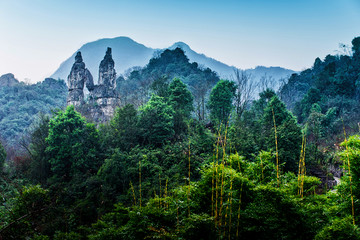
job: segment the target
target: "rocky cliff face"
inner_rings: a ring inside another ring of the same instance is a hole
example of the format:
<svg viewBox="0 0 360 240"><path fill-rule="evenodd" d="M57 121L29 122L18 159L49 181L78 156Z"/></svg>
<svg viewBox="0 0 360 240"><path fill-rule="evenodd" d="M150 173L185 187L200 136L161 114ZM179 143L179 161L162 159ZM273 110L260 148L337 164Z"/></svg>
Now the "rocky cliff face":
<svg viewBox="0 0 360 240"><path fill-rule="evenodd" d="M74 105L81 113L97 122L104 122L109 120L113 116L115 108L119 105L119 97L115 90L116 73L114 68L115 64L112 58L111 48L108 48L104 58L101 62L99 68L99 78L98 85L94 85L93 79L89 71L85 68L85 64L82 59L80 51L78 52L75 58L75 62L68 77L69 93L67 103L69 105ZM89 91L89 100L86 104L84 100L84 84Z"/></svg>
<svg viewBox="0 0 360 240"><path fill-rule="evenodd" d="M99 68L99 79L98 84L107 86L109 88L115 88L116 76L116 72L114 66L115 66L114 61L112 58L111 48L107 48L107 50L104 58L101 62Z"/></svg>
<svg viewBox="0 0 360 240"><path fill-rule="evenodd" d="M80 52L77 52L76 56L75 57L75 62L73 65L70 73L67 80L69 91L67 99L67 105L70 105L79 106L84 104L84 95L83 88L84 90L84 85L86 82L87 87L92 89L94 85L92 76L88 69L85 68L85 63L84 63Z"/></svg>

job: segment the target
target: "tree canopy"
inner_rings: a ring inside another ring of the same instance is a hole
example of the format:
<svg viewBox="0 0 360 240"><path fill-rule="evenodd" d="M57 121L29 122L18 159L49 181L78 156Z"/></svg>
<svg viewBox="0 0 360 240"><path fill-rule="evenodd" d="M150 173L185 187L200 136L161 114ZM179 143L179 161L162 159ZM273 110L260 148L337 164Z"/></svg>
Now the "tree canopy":
<svg viewBox="0 0 360 240"><path fill-rule="evenodd" d="M210 98L208 103L208 107L210 110L210 119L215 125L219 127L222 122L225 126L229 119L230 114L233 108L232 103L233 99L235 95L236 87L235 83L227 80L220 80L212 90L211 89Z"/></svg>
<svg viewBox="0 0 360 240"><path fill-rule="evenodd" d="M77 112L75 110L73 105L67 107L65 111L61 111L57 112L54 118L49 121L49 133L46 141L48 145L46 151L50 157L51 170L58 181L68 181L77 174L94 174L100 163L98 157L98 140L99 136L94 124L87 123L85 119Z"/></svg>

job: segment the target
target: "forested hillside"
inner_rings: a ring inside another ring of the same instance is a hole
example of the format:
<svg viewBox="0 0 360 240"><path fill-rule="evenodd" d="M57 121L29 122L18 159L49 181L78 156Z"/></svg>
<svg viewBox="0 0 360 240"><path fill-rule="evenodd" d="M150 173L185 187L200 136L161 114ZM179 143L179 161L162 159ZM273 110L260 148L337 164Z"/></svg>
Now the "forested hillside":
<svg viewBox="0 0 360 240"><path fill-rule="evenodd" d="M246 73L238 73L239 82L220 79L209 69L201 69L194 63L190 63L181 49L165 50L159 57L152 59L146 67L132 71L126 79L118 79L118 90L130 93L125 106L119 107L109 123L96 125L89 122L71 106L40 119L29 134L25 152L5 162L7 152L0 146L0 185L2 196L0 200L0 236L4 239L232 239L360 239L359 223L360 219L360 137L352 126L357 124L355 109L359 106L356 89L359 78L359 37L353 40L353 55L328 57L313 68L292 76L288 83L284 85L279 95L272 89L264 89L257 100L250 100ZM206 86L199 98L196 86ZM336 179L339 184L334 187Z"/></svg>
<svg viewBox="0 0 360 240"><path fill-rule="evenodd" d="M329 156L326 152L335 147L343 136L345 127L347 133L359 133L359 128L360 106L359 102L360 84L360 38L358 37L352 40L351 54L345 55L327 55L323 61L318 58L315 61L313 67L298 74L293 74L290 78L287 84L283 86L279 93L282 99L297 118L298 122L306 127L310 138L314 146L311 155L318 161L325 161Z"/></svg>
<svg viewBox="0 0 360 240"><path fill-rule="evenodd" d="M18 145L19 142L22 136L28 129L37 117L39 113L48 114L52 109L63 108L66 104L67 87L64 81L48 78L41 82L34 84L27 84L17 81L12 74L8 74L0 77L0 138L2 138L7 145L11 146Z"/></svg>
<svg viewBox="0 0 360 240"><path fill-rule="evenodd" d="M302 123L308 119L312 105L316 103L321 109L323 113L331 109L336 112L336 117L341 117L347 120L355 120L359 115L359 106L358 102L360 95L360 38L355 38L352 42L352 55L327 55L323 61L318 58L316 58L312 68L291 76L287 84L280 89L280 93L281 97L298 118L299 122Z"/></svg>
<svg viewBox="0 0 360 240"><path fill-rule="evenodd" d="M218 75L209 68L204 69L200 68L196 62L190 64L189 60L181 48L177 48L173 50L165 50L157 57L151 59L147 65L143 68L136 69L130 72L126 79L120 76L117 80L117 89L120 94L122 104L130 103L137 107L142 105L148 101L152 92L162 97L164 89L168 86L170 81L175 77L179 78L186 84L194 96L195 112L201 119L205 119L206 109L205 103L211 89L219 79Z"/></svg>
<svg viewBox="0 0 360 240"><path fill-rule="evenodd" d="M112 48L114 61L116 62L115 69L118 74L122 75L134 67L138 67L142 68L146 66L150 59L167 49L172 50L177 48L181 48L189 59L191 63L195 62L204 68L209 68L223 78L228 78L233 75L233 73L236 68L223 63L193 50L190 46L183 42L177 42L167 48L161 49L154 49L137 42L128 37L117 37L113 38L106 38L84 44L59 66L59 67L51 76L52 78L59 79L66 79L71 69L73 59L78 51L82 52L83 59L92 75L97 77L98 71L98 63L102 60L103 54L107 47ZM279 67L267 67L259 66L252 69L243 69L252 75L257 83L264 75L272 76L275 82L280 84L280 79L286 78L295 71Z"/></svg>

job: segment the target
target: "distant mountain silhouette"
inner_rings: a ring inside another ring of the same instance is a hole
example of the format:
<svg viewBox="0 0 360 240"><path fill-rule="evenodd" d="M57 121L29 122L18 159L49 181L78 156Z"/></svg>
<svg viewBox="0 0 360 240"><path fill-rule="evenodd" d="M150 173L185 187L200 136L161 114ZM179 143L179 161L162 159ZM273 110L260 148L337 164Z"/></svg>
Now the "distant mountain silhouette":
<svg viewBox="0 0 360 240"><path fill-rule="evenodd" d="M126 70L132 67L137 66L145 66L154 54L155 49L149 48L143 45L138 43L127 37L116 37L118 38L106 39L102 39L92 42L88 43L84 45L65 61L64 61L51 77L56 79L60 78L66 80L70 72L72 66L74 62L75 55L77 51L81 51L82 56L86 66L89 70L93 76L96 82L98 78L99 64L104 57L107 47L112 48L112 55L115 62L115 67L117 74L121 74Z"/></svg>
<svg viewBox="0 0 360 240"><path fill-rule="evenodd" d="M112 39L107 38L88 43L84 45L65 61L64 61L51 77L56 79L60 78L66 80L72 66L76 52L81 51L86 66L93 76L96 82L98 78L98 71L99 63L103 58L107 47L111 47L115 64L115 68L118 75L123 73L128 69L137 66L144 67L149 61L149 60L164 49L155 49L147 47L127 37L117 37ZM181 42L178 42L169 47L169 49L174 49L178 47L182 48L191 62L196 62L201 66L208 67L219 74L220 77L229 79L233 74L236 67L227 65L203 54L200 54L194 51L185 43ZM260 66L253 69L245 70L253 76L254 81L258 82L262 76L272 76L274 81L275 81L274 86L277 90L279 83L279 79L288 77L295 71L278 67L266 67Z"/></svg>

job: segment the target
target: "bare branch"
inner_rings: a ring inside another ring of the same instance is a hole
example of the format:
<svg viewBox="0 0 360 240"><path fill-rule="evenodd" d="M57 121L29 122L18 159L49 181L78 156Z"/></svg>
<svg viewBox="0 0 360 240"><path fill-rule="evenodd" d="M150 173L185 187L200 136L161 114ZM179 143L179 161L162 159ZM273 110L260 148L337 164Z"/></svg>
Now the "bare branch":
<svg viewBox="0 0 360 240"><path fill-rule="evenodd" d="M237 89L235 97L235 106L238 117L242 117L241 116L251 100L254 92L258 86L259 85L254 82L253 78L250 74L245 71L240 70L235 68L234 72L234 76L233 80L237 85Z"/></svg>

